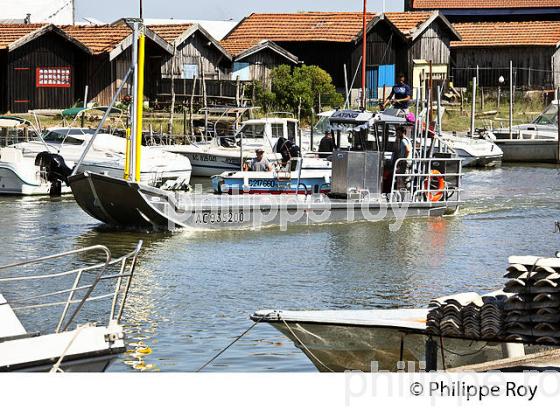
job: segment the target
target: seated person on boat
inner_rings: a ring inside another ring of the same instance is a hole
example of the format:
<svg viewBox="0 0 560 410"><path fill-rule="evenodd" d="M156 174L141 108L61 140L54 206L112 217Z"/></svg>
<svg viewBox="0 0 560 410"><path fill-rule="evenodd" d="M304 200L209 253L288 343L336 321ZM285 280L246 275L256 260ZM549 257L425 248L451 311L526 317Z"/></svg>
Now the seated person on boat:
<svg viewBox="0 0 560 410"><path fill-rule="evenodd" d="M268 159L264 157L264 150L260 148L256 150L256 157L249 162L249 164L244 164L244 171L263 172L270 172L274 169Z"/></svg>

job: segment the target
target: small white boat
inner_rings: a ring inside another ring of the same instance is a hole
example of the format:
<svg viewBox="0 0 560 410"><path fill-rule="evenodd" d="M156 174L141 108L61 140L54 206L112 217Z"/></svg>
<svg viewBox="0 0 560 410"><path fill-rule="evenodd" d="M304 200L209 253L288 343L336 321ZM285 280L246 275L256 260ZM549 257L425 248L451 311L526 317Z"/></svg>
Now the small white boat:
<svg viewBox="0 0 560 410"><path fill-rule="evenodd" d="M222 194L328 194L331 189L332 166L330 162L325 160L319 160L325 162L325 169L302 169L304 159L298 158L289 160L287 166L268 172L241 171L227 172L211 177L214 193Z"/></svg>
<svg viewBox="0 0 560 410"><path fill-rule="evenodd" d="M445 337L441 338L431 336L426 333L426 320L429 309L402 309L398 310L335 311L283 311L265 310L254 313L251 317L252 321L268 323L294 342L320 371L327 372L361 371L365 372L390 371L407 371L442 370L496 360L504 358L503 344Z"/></svg>
<svg viewBox="0 0 560 410"><path fill-rule="evenodd" d="M510 136L510 128L499 128L483 132L483 136L492 141L503 150L503 162L560 163L559 151L558 132L558 101L553 101L532 123L514 126L512 128Z"/></svg>
<svg viewBox="0 0 560 410"><path fill-rule="evenodd" d="M277 118L249 120L243 123L241 128L232 137L219 137L209 142L203 143L193 143L189 145L166 145L155 147L176 154L184 155L191 161L193 177L210 177L228 171L240 171L243 157L243 162L255 157L255 150L259 148L264 150L267 157L271 162L279 162L282 157L277 151L277 145L280 138L291 141L299 145L298 137L299 133L298 121L291 118ZM322 164L320 163L305 162L304 167L309 169ZM302 147L304 154L306 149Z"/></svg>
<svg viewBox="0 0 560 410"><path fill-rule="evenodd" d="M47 151L62 156L68 167L73 168L95 133L95 129L83 128L60 127L62 128L49 128L40 140L20 143L12 147L21 150L24 157L35 159L39 153ZM145 146L142 152L142 157L140 178L143 183L155 187L181 189L189 185L192 169L188 158ZM126 143L125 139L106 133L98 133L92 146L77 172L89 171L114 177L124 177L124 168Z"/></svg>
<svg viewBox="0 0 560 410"><path fill-rule="evenodd" d="M1 266L0 271L14 270L13 276L0 275L0 288L4 296L0 294L0 372L14 371L35 372L40 371L63 372L104 372L113 360L126 350L123 327L120 323L138 256L142 243L140 242L134 251L118 259L112 259L110 251L105 247L99 245L27 261ZM60 265L72 255L76 255L83 266L72 265L68 270L58 269L51 273L49 269L55 264ZM103 317L101 304L105 301L107 317ZM37 327L40 331L24 326L22 318L31 326ZM91 259L88 266L82 262L88 255ZM38 272L29 273L29 269L34 265ZM105 262L97 263L100 252ZM57 286L61 279L68 279L65 284ZM10 292L17 296L6 297Z"/></svg>
<svg viewBox="0 0 560 410"><path fill-rule="evenodd" d="M21 141L21 134L23 127L32 128L32 124L27 120L15 117L4 117L0 119L0 126L3 130L2 136L0 142L0 195L47 195L51 192L52 184L48 179L45 169L36 164L35 158L31 157L25 157L21 149L7 146ZM71 188L62 186L62 193L69 193Z"/></svg>
<svg viewBox="0 0 560 410"><path fill-rule="evenodd" d="M463 162L463 167L495 167L501 163L503 156L502 150L494 142L480 138L461 137L450 134L444 133L438 137L449 149L449 151L454 152Z"/></svg>

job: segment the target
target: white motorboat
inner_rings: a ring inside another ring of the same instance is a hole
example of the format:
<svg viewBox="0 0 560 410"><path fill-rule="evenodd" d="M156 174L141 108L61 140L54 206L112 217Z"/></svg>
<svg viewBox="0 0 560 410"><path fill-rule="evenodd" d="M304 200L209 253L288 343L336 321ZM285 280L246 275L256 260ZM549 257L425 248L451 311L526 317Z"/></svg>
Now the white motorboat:
<svg viewBox="0 0 560 410"><path fill-rule="evenodd" d="M278 162L283 158L277 151L277 145L280 138L299 144L298 137L299 128L297 120L290 118L281 118L277 117L252 120L245 121L241 128L232 137L219 137L204 143L193 143L189 145L163 145L156 148L176 154L185 155L191 162L193 176L202 177L210 177L228 171L240 171L243 157L243 162L255 157L255 150L259 148L264 150L269 161ZM329 165L319 159L305 156L303 169L323 169ZM306 153L306 145L301 149Z"/></svg>
<svg viewBox="0 0 560 410"><path fill-rule="evenodd" d="M499 128L486 131L482 134L501 148L503 152L503 162L510 162L556 163L560 162L559 152L558 131L558 101L553 101L532 123L513 126L510 134L510 128Z"/></svg>
<svg viewBox="0 0 560 410"><path fill-rule="evenodd" d="M279 167L271 171L258 172L250 171L237 171L227 172L211 177L214 193L221 194L328 194L331 189L331 183L332 169L329 168L313 170L301 168L304 161L302 158L294 158L289 160L285 167ZM326 161L324 162L330 165L330 162Z"/></svg>
<svg viewBox="0 0 560 410"><path fill-rule="evenodd" d="M60 127L62 128L49 128L44 134L40 140L21 143L12 146L20 151L24 157L35 159L39 153L47 151L62 156L68 167L73 168L79 159L95 132L95 129L83 128ZM148 185L166 189L181 189L189 185L192 169L188 158L149 147L143 147L140 178L142 182ZM96 137L91 148L79 168L78 172L88 171L115 177L122 177L124 173L126 143L125 139L111 134L100 132Z"/></svg>
<svg viewBox="0 0 560 410"><path fill-rule="evenodd" d="M0 329L0 371L100 372L105 371L113 360L126 350L123 327L120 323L141 245L141 241L134 251L118 259L112 259L110 251L105 247L99 245L41 258L16 263L0 267L0 272L13 271L13 276L0 275ZM71 257L76 257L80 264L67 263L72 267L65 271L60 268ZM84 264L84 258L89 258L89 265ZM34 264L37 272L30 272ZM98 262L100 253L104 262Z"/></svg>
<svg viewBox="0 0 560 410"><path fill-rule="evenodd" d="M25 157L20 149L8 146L19 142L23 139L29 139L29 133L26 137L22 138L22 132L25 126L28 132L32 125L28 120L15 117L4 117L0 119L0 127L3 131L0 140L0 195L47 195L51 192L52 182L48 180L45 170L36 164L34 157ZM63 193L70 193L70 188L66 186L61 188Z"/></svg>
<svg viewBox="0 0 560 410"><path fill-rule="evenodd" d="M426 320L429 309L403 309L399 310L335 311L283 311L265 310L254 313L251 317L252 321L268 323L292 340L297 347L302 350L319 370L325 372L361 371L365 372L388 371L409 371L442 370L491 361L504 358L504 344L445 337L433 337L426 333Z"/></svg>
<svg viewBox="0 0 560 410"><path fill-rule="evenodd" d="M455 153L458 158L462 159L463 163L463 167L494 167L501 163L503 156L503 151L494 142L481 138L462 137L446 133L442 133L438 138L448 147L449 151Z"/></svg>

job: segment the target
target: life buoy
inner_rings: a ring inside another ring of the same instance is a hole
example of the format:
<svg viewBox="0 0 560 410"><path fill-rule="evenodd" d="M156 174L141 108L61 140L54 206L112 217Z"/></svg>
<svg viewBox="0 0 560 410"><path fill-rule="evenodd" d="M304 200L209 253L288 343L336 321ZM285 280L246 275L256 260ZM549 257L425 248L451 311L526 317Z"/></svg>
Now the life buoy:
<svg viewBox="0 0 560 410"><path fill-rule="evenodd" d="M444 195L445 185L445 181L441 173L436 170L432 170L431 175L424 180L424 190L426 191L430 190L430 192L426 192L426 197L428 201L433 202L437 202L441 201Z"/></svg>

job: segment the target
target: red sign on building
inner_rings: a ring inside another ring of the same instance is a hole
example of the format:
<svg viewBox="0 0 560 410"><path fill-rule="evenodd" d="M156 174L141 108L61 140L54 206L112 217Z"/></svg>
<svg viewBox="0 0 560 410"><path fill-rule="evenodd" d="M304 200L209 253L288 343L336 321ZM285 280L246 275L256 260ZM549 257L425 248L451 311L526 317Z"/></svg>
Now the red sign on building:
<svg viewBox="0 0 560 410"><path fill-rule="evenodd" d="M71 88L71 67L38 67L36 70L36 88Z"/></svg>

